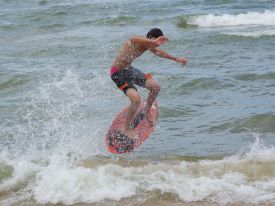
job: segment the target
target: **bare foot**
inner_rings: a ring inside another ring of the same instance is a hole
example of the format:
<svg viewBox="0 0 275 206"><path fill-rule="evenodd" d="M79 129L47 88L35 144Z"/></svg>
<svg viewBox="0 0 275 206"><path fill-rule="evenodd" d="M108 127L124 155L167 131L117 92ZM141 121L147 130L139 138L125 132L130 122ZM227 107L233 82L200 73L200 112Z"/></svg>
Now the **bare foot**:
<svg viewBox="0 0 275 206"><path fill-rule="evenodd" d="M152 119L152 117L150 113L150 111L145 111L145 117L149 124L152 126L154 125L154 123Z"/></svg>

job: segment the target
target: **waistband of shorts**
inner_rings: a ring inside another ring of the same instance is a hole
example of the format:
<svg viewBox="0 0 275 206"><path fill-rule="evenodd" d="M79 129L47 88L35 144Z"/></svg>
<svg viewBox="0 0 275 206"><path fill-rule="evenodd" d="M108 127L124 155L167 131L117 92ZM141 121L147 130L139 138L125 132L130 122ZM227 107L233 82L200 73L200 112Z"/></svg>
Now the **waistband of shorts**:
<svg viewBox="0 0 275 206"><path fill-rule="evenodd" d="M115 67L111 67L110 70L110 76L111 76L115 73L119 71L119 69Z"/></svg>

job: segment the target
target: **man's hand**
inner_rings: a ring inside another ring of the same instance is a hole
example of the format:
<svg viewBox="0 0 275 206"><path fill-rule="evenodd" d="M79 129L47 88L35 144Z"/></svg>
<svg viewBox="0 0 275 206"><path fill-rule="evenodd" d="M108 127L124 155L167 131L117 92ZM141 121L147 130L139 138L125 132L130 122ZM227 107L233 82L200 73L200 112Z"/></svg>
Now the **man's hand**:
<svg viewBox="0 0 275 206"><path fill-rule="evenodd" d="M184 58L178 57L176 57L175 61L180 63L184 65L186 65L188 62L188 60Z"/></svg>
<svg viewBox="0 0 275 206"><path fill-rule="evenodd" d="M168 38L164 36L161 36L156 39L155 40L156 45L157 43L157 46L159 46L167 42L168 40Z"/></svg>

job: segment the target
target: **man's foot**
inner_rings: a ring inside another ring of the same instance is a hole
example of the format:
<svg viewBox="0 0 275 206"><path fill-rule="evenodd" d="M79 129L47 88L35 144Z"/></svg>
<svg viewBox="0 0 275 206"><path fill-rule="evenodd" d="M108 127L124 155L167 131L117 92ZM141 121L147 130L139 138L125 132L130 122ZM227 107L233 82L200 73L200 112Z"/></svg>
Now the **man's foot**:
<svg viewBox="0 0 275 206"><path fill-rule="evenodd" d="M139 123L143 120L145 116L143 112L142 112L138 114L131 123L130 126L131 124L131 129L133 129L137 126L138 126Z"/></svg>
<svg viewBox="0 0 275 206"><path fill-rule="evenodd" d="M150 111L146 111L144 112L145 116L145 117L148 122L151 126L154 126L154 121L153 123L152 117L150 113Z"/></svg>

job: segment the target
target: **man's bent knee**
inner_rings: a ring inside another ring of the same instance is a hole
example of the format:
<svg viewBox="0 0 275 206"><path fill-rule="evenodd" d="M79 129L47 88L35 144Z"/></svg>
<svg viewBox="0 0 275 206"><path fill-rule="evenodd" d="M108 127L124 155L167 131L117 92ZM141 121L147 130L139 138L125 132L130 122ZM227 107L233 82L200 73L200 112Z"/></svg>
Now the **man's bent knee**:
<svg viewBox="0 0 275 206"><path fill-rule="evenodd" d="M160 91L160 86L157 82L153 88L153 90L157 93L161 92Z"/></svg>
<svg viewBox="0 0 275 206"><path fill-rule="evenodd" d="M157 83L155 83L151 85L150 86L148 89L156 94L158 94L160 91L160 85Z"/></svg>
<svg viewBox="0 0 275 206"><path fill-rule="evenodd" d="M154 80L150 79L151 80L147 80L145 86L148 90L153 91L155 93L159 93L160 89L160 85L156 82Z"/></svg>

